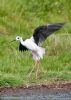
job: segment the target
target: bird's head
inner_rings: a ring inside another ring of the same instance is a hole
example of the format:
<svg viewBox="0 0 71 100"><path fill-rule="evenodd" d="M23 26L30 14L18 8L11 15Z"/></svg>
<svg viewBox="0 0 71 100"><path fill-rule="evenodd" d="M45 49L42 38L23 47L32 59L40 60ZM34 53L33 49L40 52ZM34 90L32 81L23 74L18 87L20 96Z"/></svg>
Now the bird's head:
<svg viewBox="0 0 71 100"><path fill-rule="evenodd" d="M16 41L21 41L22 39L22 37L18 36L16 36Z"/></svg>
<svg viewBox="0 0 71 100"><path fill-rule="evenodd" d="M16 41L20 41L21 42L23 40L22 37L18 36L15 37L17 38L9 42L10 43Z"/></svg>

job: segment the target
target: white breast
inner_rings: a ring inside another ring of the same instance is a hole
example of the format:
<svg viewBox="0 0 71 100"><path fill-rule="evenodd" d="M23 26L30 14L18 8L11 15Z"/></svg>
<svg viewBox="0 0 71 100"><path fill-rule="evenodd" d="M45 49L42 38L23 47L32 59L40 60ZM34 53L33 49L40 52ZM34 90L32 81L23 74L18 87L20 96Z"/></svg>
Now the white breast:
<svg viewBox="0 0 71 100"><path fill-rule="evenodd" d="M21 44L28 48L31 52L34 60L38 60L42 59L44 54L45 54L45 49L41 47L38 46L34 41L33 37L29 38L31 39L26 39L25 41L21 42Z"/></svg>
<svg viewBox="0 0 71 100"><path fill-rule="evenodd" d="M26 39L23 44L25 46L29 49L33 51L33 50L37 50L38 48L38 46L30 39Z"/></svg>

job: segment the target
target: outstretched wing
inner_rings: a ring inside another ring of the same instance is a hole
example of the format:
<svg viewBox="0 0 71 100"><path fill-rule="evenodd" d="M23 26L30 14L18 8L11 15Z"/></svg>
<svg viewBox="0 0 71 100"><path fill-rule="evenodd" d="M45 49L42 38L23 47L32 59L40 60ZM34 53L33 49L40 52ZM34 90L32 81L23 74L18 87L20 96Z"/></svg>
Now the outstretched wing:
<svg viewBox="0 0 71 100"><path fill-rule="evenodd" d="M20 43L19 46L19 51L24 51L29 50L27 48Z"/></svg>
<svg viewBox="0 0 71 100"><path fill-rule="evenodd" d="M46 38L54 32L60 29L64 26L65 23L57 23L53 24L47 25L37 27L34 31L34 32L33 36L36 44L38 45L43 42Z"/></svg>

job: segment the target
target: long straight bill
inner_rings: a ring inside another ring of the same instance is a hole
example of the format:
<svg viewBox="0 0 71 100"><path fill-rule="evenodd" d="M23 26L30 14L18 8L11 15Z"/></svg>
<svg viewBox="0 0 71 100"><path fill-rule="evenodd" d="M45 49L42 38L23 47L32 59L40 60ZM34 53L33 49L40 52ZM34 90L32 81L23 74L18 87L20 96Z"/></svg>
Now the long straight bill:
<svg viewBox="0 0 71 100"><path fill-rule="evenodd" d="M8 43L10 43L15 41L17 40L13 40Z"/></svg>

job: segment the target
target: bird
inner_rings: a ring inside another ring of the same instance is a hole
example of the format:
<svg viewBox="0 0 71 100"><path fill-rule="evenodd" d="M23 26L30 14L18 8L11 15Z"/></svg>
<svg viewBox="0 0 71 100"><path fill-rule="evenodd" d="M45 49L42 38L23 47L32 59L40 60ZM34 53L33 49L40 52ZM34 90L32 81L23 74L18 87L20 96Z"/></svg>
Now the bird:
<svg viewBox="0 0 71 100"><path fill-rule="evenodd" d="M43 59L43 58L45 54L45 48L42 47L42 44L47 38L49 36L56 31L60 30L64 25L66 23L54 23L52 24L51 24L39 26L34 30L33 34L30 38L23 40L23 38L19 36L16 36L16 41L17 41L21 42L19 44L19 51L23 52L27 50L31 52L33 59L35 62L35 64L29 74L29 77L34 70L35 70L36 75L36 79L37 78L40 71L40 60Z"/></svg>

